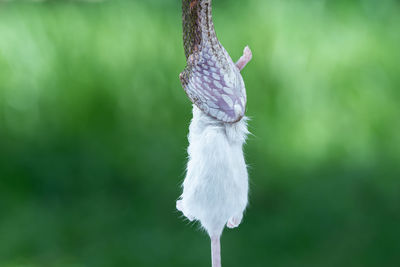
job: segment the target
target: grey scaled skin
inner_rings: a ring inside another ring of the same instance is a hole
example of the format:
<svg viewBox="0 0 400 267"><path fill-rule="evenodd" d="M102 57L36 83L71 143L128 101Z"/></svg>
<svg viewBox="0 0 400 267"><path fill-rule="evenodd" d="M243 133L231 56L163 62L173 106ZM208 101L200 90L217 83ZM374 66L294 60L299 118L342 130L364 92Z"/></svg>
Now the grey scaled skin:
<svg viewBox="0 0 400 267"><path fill-rule="evenodd" d="M185 54L187 62L186 68L180 75L181 83L190 100L201 110L208 115L220 121L228 123L233 123L238 121L245 115L246 104L247 100L245 86L240 72L251 59L252 55L250 49L246 47L243 55L235 65L228 53L219 41L216 35L212 18L211 0L183 0L183 37Z"/></svg>

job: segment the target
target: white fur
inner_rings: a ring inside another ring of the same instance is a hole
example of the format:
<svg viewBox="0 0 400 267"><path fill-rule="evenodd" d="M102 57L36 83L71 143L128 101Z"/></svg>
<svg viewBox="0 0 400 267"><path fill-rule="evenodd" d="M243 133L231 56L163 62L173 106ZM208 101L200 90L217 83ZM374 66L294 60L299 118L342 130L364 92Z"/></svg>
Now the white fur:
<svg viewBox="0 0 400 267"><path fill-rule="evenodd" d="M210 236L220 236L224 227L228 222L228 227L237 227L241 220L248 201L248 175L243 153L242 148L248 134L246 118L241 119L238 123L223 123L209 116L193 105L193 118L189 130L189 144L188 151L189 161L187 167L187 173L183 185L183 193L177 203L177 208L190 220L199 220Z"/></svg>

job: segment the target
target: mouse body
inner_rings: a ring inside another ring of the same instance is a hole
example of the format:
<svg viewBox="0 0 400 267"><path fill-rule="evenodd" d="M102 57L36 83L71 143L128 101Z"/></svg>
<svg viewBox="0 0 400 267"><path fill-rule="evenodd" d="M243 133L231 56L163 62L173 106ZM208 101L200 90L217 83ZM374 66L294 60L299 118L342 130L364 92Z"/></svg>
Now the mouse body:
<svg viewBox="0 0 400 267"><path fill-rule="evenodd" d="M187 166L187 171L185 179L182 186L184 191L177 202L177 209L181 211L190 221L194 220L198 220L210 236L220 236L226 224L230 228L237 227L241 222L243 214L248 202L248 177L247 168L243 153L243 145L248 134L246 117L235 123L224 123L206 114L195 105L193 105L193 118L190 125L188 138L189 142L188 153L189 160Z"/></svg>

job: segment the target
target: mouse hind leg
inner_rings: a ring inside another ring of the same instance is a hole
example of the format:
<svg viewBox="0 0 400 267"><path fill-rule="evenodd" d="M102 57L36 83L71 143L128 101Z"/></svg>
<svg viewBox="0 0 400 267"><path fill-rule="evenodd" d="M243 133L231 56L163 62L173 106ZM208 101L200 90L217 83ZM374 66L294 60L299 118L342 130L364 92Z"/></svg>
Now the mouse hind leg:
<svg viewBox="0 0 400 267"><path fill-rule="evenodd" d="M241 222L243 217L243 213L239 214L241 215L234 216L229 219L227 223L227 227L232 229L238 227Z"/></svg>
<svg viewBox="0 0 400 267"><path fill-rule="evenodd" d="M243 56L236 62L236 65L240 72L244 67L245 67L252 58L252 53L249 47L247 46L246 46L243 52Z"/></svg>

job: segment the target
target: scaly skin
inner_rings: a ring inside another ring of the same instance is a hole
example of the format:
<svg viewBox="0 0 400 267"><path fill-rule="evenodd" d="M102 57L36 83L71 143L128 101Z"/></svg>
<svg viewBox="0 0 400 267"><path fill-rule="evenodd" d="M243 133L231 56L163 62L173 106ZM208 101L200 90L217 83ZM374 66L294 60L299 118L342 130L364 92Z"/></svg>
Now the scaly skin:
<svg viewBox="0 0 400 267"><path fill-rule="evenodd" d="M183 37L185 54L187 61L187 66L180 76L181 83L190 100L204 112L208 115L220 121L228 123L233 123L239 121L244 116L246 105L246 92L243 80L240 71L252 57L250 49L246 47L243 56L236 65L219 41L216 35L212 18L211 0L182 0L183 16Z"/></svg>

